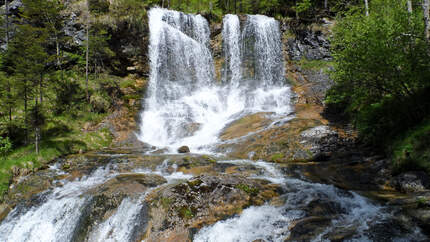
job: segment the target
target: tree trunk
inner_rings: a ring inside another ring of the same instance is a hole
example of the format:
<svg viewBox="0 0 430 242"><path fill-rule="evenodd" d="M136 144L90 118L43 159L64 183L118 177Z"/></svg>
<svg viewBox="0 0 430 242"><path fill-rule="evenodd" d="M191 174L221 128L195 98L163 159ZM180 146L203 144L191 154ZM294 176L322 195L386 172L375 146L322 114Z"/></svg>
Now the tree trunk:
<svg viewBox="0 0 430 242"><path fill-rule="evenodd" d="M366 16L369 16L369 11L368 0L364 0L365 4L365 12Z"/></svg>
<svg viewBox="0 0 430 242"><path fill-rule="evenodd" d="M25 128L24 129L25 135L24 144L28 144L28 127L27 110L27 101L28 103L27 96L27 85L25 81L24 86L25 84L24 89L24 124Z"/></svg>
<svg viewBox="0 0 430 242"><path fill-rule="evenodd" d="M89 40L89 20L87 20L86 33L86 68L86 95L87 103L89 104L90 101L89 96L89 83L88 85L89 79Z"/></svg>
<svg viewBox="0 0 430 242"><path fill-rule="evenodd" d="M234 12L236 15L237 11L237 0L234 0Z"/></svg>
<svg viewBox="0 0 430 242"><path fill-rule="evenodd" d="M12 125L11 127L12 121L12 103L11 103L13 98L12 97L12 90L10 81L8 78L8 96L9 100L8 105L8 113L9 119L8 132L9 136L12 132Z"/></svg>
<svg viewBox="0 0 430 242"><path fill-rule="evenodd" d="M412 7L412 1L410 0L407 1L407 2L408 11L411 15L413 10Z"/></svg>
<svg viewBox="0 0 430 242"><path fill-rule="evenodd" d="M170 9L170 6L171 0L168 0L168 4L167 8Z"/></svg>
<svg viewBox="0 0 430 242"><path fill-rule="evenodd" d="M328 0L324 0L324 9L327 10L328 6Z"/></svg>
<svg viewBox="0 0 430 242"><path fill-rule="evenodd" d="M429 0L424 0L423 3L424 20L425 26L425 36L427 41L429 42L430 36L430 27L429 20L430 22L429 15Z"/></svg>
<svg viewBox="0 0 430 242"><path fill-rule="evenodd" d="M258 13L260 2L260 0L256 0L255 5L253 11L254 14Z"/></svg>
<svg viewBox="0 0 430 242"><path fill-rule="evenodd" d="M35 128L35 148L36 154L39 154L39 146L40 128L38 126L39 119L38 114L39 110L37 94L35 97L35 113L34 122L36 127Z"/></svg>
<svg viewBox="0 0 430 242"><path fill-rule="evenodd" d="M297 5L298 7L297 0L295 0L295 11L297 21L299 18L299 14L297 10Z"/></svg>
<svg viewBox="0 0 430 242"><path fill-rule="evenodd" d="M39 96L40 100L40 106L42 106L43 102L43 74L41 74L40 77L39 88L40 88L39 92L40 98Z"/></svg>

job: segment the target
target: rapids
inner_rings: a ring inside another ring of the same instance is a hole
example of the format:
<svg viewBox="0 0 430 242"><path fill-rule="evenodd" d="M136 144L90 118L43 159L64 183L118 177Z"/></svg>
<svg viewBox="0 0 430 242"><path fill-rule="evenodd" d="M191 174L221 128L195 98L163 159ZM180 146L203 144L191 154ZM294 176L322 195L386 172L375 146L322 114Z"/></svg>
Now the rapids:
<svg viewBox="0 0 430 242"><path fill-rule="evenodd" d="M278 197L272 201L238 210L231 216L209 221L190 234L190 239L199 242L215 242L280 241L297 236L301 229L309 229L307 241L329 241L333 236L342 235L349 241L418 241L426 238L415 225L402 225L396 216L396 209L370 200L354 192L347 191L328 185L313 183L288 176L279 165L260 160L238 160L226 158L222 154L213 159L206 154L213 154L217 143L240 142L240 138L224 141L220 141L219 134L232 122L251 114L266 113L273 122L265 128L270 130L278 121L287 122L292 111L290 86L286 82L279 24L275 19L259 15L249 15L242 21L238 16L229 14L224 17L222 33L224 62L221 80L215 78L214 62L210 47L210 31L208 21L200 15L193 15L154 7L149 12L150 41L149 52L151 74L141 116L139 140L159 149L167 148L169 154L142 154L148 151L141 150L131 154L97 154L97 161L89 168L80 168L87 171L84 175L75 177L60 163L53 164L48 172L54 179L52 187L28 201L20 202L0 224L0 241L10 242L31 241L139 241L152 231L148 226L155 224L154 219L158 214L149 214L153 205L160 201L153 198L151 194L166 189L166 194L186 195L205 205L206 201L199 201L199 191L188 194L182 194L181 184L188 188L196 184L190 181L203 177L231 176L233 181L258 181L277 187ZM105 213L88 210L100 200L94 199L97 192L103 194L98 196L109 200ZM182 220L186 227L195 215L192 210L186 210L183 204L179 204L183 212ZM193 154L187 157L176 154L176 149L183 145L189 146ZM119 201L116 192L110 197L104 193L112 187L124 195ZM239 183L230 187L223 186L218 190L227 189L241 193ZM98 219L89 220L87 213L102 213ZM164 230L176 224L160 222ZM226 171L230 168L240 174L234 176ZM317 215L322 206L325 214ZM164 204L168 207L170 200L166 199ZM127 178L134 179L126 185ZM78 160L78 166L86 163ZM249 187L241 185L246 192Z"/></svg>

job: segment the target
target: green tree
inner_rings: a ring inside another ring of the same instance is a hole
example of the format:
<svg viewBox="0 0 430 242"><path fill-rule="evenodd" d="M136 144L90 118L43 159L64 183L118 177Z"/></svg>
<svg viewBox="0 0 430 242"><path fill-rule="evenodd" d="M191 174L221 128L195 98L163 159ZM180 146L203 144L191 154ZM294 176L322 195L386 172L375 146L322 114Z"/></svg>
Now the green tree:
<svg viewBox="0 0 430 242"><path fill-rule="evenodd" d="M390 136L390 132L394 134L404 128L421 121L428 112L428 103L424 100L420 101L419 98L427 98L424 91L429 87L430 71L430 59L428 53L428 46L424 32L424 24L421 12L416 11L411 15L408 11L406 1L382 0L373 0L370 5L372 13L366 17L361 8L355 8L348 12L344 18L340 19L334 31L334 36L332 40L332 49L335 62L335 71L331 74L336 84L330 91L327 100L328 104L341 110L350 116L357 126L366 140L375 144L383 144Z"/></svg>
<svg viewBox="0 0 430 242"><path fill-rule="evenodd" d="M18 26L14 37L10 44L6 57L9 69L16 79L19 96L23 96L24 108L24 117L26 144L28 141L28 130L30 126L28 114L30 106L30 100L34 98L34 107L37 109L41 109L42 91L46 64L50 61L50 57L44 47L48 36L45 29L34 27L28 24L23 24ZM39 129L36 129L36 136L40 136Z"/></svg>
<svg viewBox="0 0 430 242"><path fill-rule="evenodd" d="M12 144L7 136L5 139L4 137L0 136L0 157L4 158L11 150L12 148Z"/></svg>

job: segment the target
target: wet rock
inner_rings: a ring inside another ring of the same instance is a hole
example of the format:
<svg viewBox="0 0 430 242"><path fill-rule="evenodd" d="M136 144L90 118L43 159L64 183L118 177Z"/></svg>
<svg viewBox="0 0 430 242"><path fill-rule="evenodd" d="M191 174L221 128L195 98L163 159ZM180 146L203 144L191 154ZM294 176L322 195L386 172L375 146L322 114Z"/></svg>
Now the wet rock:
<svg viewBox="0 0 430 242"><path fill-rule="evenodd" d="M309 216L328 217L337 215L345 212L343 208L337 203L336 202L322 199L316 199L307 204L307 205L304 209L307 213Z"/></svg>
<svg viewBox="0 0 430 242"><path fill-rule="evenodd" d="M327 218L314 216L315 217L307 217L296 221L295 220L290 229L290 236L284 241L309 241L313 239L322 232L330 225L331 221Z"/></svg>
<svg viewBox="0 0 430 242"><path fill-rule="evenodd" d="M53 178L48 175L44 173L37 173L39 174L34 174L21 179L19 182L12 186L10 190L7 198L7 202L11 205L21 202L27 201L31 204L32 203L30 199L31 198L39 193L43 192L51 187Z"/></svg>
<svg viewBox="0 0 430 242"><path fill-rule="evenodd" d="M409 231L401 222L396 219L381 219L380 221L376 221L370 224L369 229L364 233L373 241L386 241L388 237L389 238L392 238L399 237L409 232L413 232L414 231Z"/></svg>
<svg viewBox="0 0 430 242"><path fill-rule="evenodd" d="M7 216L12 209L8 204L0 204L0 222Z"/></svg>
<svg viewBox="0 0 430 242"><path fill-rule="evenodd" d="M150 187L155 187L167 182L167 180L163 177L158 175L152 174L123 174L116 176L114 179L118 180L120 182L136 182L145 186Z"/></svg>
<svg viewBox="0 0 430 242"><path fill-rule="evenodd" d="M430 179L428 175L424 172L422 171L415 171L413 172L409 172L401 174L396 177L395 178L394 182L397 189L403 192L420 192L428 190L430 187Z"/></svg>
<svg viewBox="0 0 430 242"><path fill-rule="evenodd" d="M181 146L178 150L177 149L178 153L190 153L190 150L188 146Z"/></svg>
<svg viewBox="0 0 430 242"><path fill-rule="evenodd" d="M287 43L288 49L289 58L293 60L299 60L304 57L309 60L331 60L332 58L330 51L330 43L321 31L297 30L295 38L290 38Z"/></svg>
<svg viewBox="0 0 430 242"><path fill-rule="evenodd" d="M229 175L220 175L216 176L202 175L183 183L167 186L152 197L147 199L151 205L151 221L152 227L147 235L147 241L159 241L163 238L172 237L189 238L194 228L200 228L205 225L212 224L221 219L225 219L240 212L244 208L251 205L262 205L266 201L274 197L278 196L277 185L270 184L266 181L249 179L241 176Z"/></svg>
<svg viewBox="0 0 430 242"><path fill-rule="evenodd" d="M420 226L423 232L428 236L430 236L430 209L428 208L424 208L420 209L412 209L408 211L408 215L412 217L415 222Z"/></svg>
<svg viewBox="0 0 430 242"><path fill-rule="evenodd" d="M121 174L109 180L105 183L96 188L91 190L89 194L98 194L103 195L107 197L114 197L118 195L125 196L135 196L136 194L140 194L146 191L148 188L157 186L166 183L166 179L158 175L152 174Z"/></svg>
<svg viewBox="0 0 430 242"><path fill-rule="evenodd" d="M268 117L267 113L257 113L255 114L249 115L239 119L231 123L225 128L220 136L221 140L227 140L237 138L249 134L247 133L255 132L264 128L268 126L272 121Z"/></svg>
<svg viewBox="0 0 430 242"><path fill-rule="evenodd" d="M323 238L332 242L340 242L351 239L356 233L357 228L354 226L350 227L338 227L334 229L334 230L323 236Z"/></svg>

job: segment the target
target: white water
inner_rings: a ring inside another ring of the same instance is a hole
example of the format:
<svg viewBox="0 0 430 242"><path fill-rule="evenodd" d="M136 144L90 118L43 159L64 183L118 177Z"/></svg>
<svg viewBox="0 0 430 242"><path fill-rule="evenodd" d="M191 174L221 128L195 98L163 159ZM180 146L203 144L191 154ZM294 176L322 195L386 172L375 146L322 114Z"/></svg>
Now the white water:
<svg viewBox="0 0 430 242"><path fill-rule="evenodd" d="M156 8L151 10L149 14L150 24L150 49L151 71L149 89L145 103L145 109L141 116L141 132L139 136L141 141L163 148L168 147L170 152L175 152L179 146L186 145L190 147L192 152L208 153L219 140L218 135L227 124L247 114L262 112L271 112L278 116L284 116L291 111L290 102L290 89L284 82L283 62L273 57L282 56L282 48L280 44L279 23L272 18L260 16L250 16L243 33L240 33L239 18L234 15L227 15L223 22L223 38L224 54L226 58L222 84L216 81L213 74L213 60L208 47L209 31L208 23L199 15L187 15L172 11ZM258 61L254 67L256 75L252 77L243 78L242 73L248 72L249 66L244 68L245 64L242 60L242 52L248 55L251 49ZM257 40L250 45L244 46L241 35L247 38L252 38ZM179 22L185 18L188 22ZM259 25L260 19L265 20Z"/></svg>
<svg viewBox="0 0 430 242"><path fill-rule="evenodd" d="M285 121L290 109L290 88L285 85L279 25L274 19L263 16L248 16L241 32L238 16L228 14L223 21L223 38L226 61L221 84L214 79L213 61L209 48L209 29L207 21L203 17L155 8L149 12L151 33L150 42L151 78L142 118L140 139L150 144L175 150L180 145L189 145L194 153L211 151L212 145L219 142L218 135L227 124L247 114L262 112L273 113L273 118ZM226 242L250 241L261 239L268 241L282 241L289 235L292 222L305 216L304 207L317 198L332 202L344 210L315 241L323 241L324 235L339 227L355 227L358 233L350 240L361 241L370 240L365 232L376 222L391 216L385 207L376 205L355 193L349 193L327 185L309 183L284 176L276 165L262 161L238 160L218 162L254 166L258 172L250 178L264 179L282 186L285 192L282 196L284 203L278 206L266 205L247 208L239 215L203 228L195 235L195 241ZM70 241L82 215L82 210L91 196L86 192L118 174L108 166L97 170L89 176L72 182L62 180L63 185L41 195L43 201L31 207L17 206L0 225L0 241ZM150 189L145 193L124 199L112 215L94 226L87 237L91 241L132 241L135 230L142 226L139 218L145 206L143 202ZM167 159L155 169L137 169L132 172L162 175L170 184L193 176L177 172L175 164L170 164ZM415 240L423 238L418 231L415 237L405 239ZM51 170L62 173L58 166L52 166ZM245 43L244 39L251 40Z"/></svg>
<svg viewBox="0 0 430 242"><path fill-rule="evenodd" d="M91 188L103 183L115 175L111 170L109 166L98 169L89 176L71 182L63 180L61 181L64 185L56 188L48 194L41 205L32 207L27 210L19 206L12 211L0 225L0 241L10 242L25 241L41 241L45 242L52 241L70 241L81 214L84 205L88 198L82 195Z"/></svg>
<svg viewBox="0 0 430 242"><path fill-rule="evenodd" d="M223 17L223 27L222 31L223 41L223 50L225 65L223 71L223 80L226 84L229 80L234 88L238 88L240 83L239 82L242 78L242 72L237 70L241 70L241 64L240 41L240 23L239 19L237 15L228 14Z"/></svg>
<svg viewBox="0 0 430 242"><path fill-rule="evenodd" d="M144 194L144 195L137 198L125 198L121 203L114 214L107 219L107 220L100 224L90 233L88 241L93 242L102 242L131 241L134 230L139 225L138 216L142 209L143 205L143 200L147 194L151 191L151 189Z"/></svg>
<svg viewBox="0 0 430 242"><path fill-rule="evenodd" d="M289 229L293 221L303 217L307 214L303 209L311 202L317 200L331 202L344 211L334 219L328 229L312 240L315 241L327 241L323 236L328 233L337 228L355 228L356 232L350 241L372 241L366 234L367 230L377 223L392 216L385 207L373 204L365 198L353 192L346 192L329 185L311 183L300 180L282 176L276 165L262 161L256 162L245 160L231 160L229 161L220 161L220 163L225 163L251 165L264 170L262 176L257 176L254 178L261 178L278 182L282 182L282 187L288 191L282 196L284 204L280 206L275 206L267 205L247 208L238 216L214 224L201 229L196 235L194 241L199 242L245 242L257 240L280 242L285 240L290 233ZM414 230L411 234L406 234L401 238L395 239L395 241L407 241L421 239L426 237Z"/></svg>

